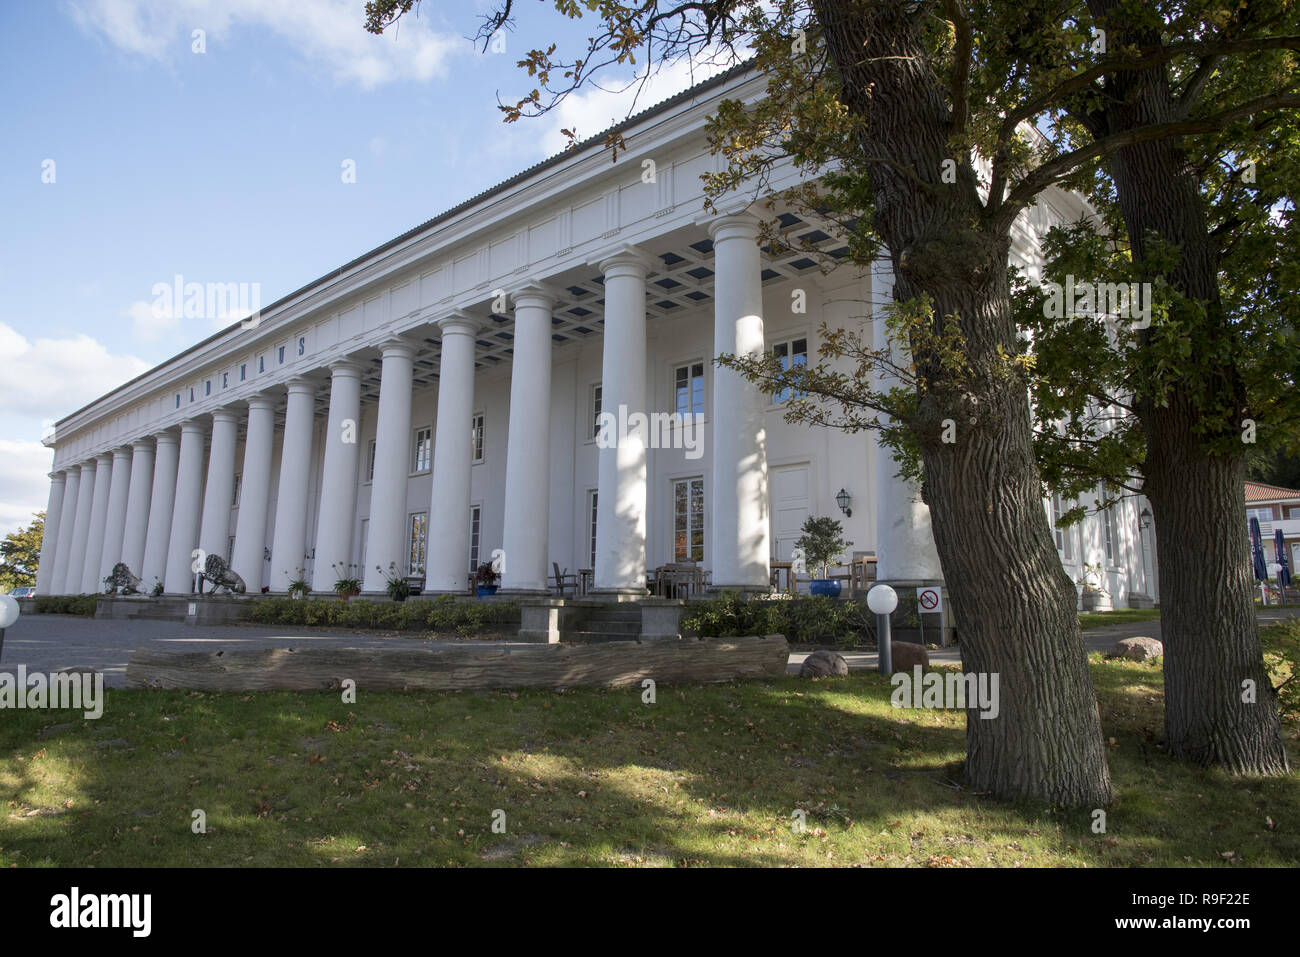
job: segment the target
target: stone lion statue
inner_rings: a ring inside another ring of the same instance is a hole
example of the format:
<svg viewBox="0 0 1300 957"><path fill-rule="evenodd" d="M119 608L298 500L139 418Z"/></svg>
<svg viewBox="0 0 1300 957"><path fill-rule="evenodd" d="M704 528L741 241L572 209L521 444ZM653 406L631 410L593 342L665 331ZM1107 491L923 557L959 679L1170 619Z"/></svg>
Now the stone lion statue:
<svg viewBox="0 0 1300 957"><path fill-rule="evenodd" d="M110 574L104 581L107 593L114 594L120 592L124 594L131 594L140 592L142 583L140 579L133 574L125 563L118 562L113 568Z"/></svg>
<svg viewBox="0 0 1300 957"><path fill-rule="evenodd" d="M209 554L206 559L201 579L212 583L214 595L218 589L223 588L229 593L242 594L246 593L246 586L241 576L233 571L219 555Z"/></svg>

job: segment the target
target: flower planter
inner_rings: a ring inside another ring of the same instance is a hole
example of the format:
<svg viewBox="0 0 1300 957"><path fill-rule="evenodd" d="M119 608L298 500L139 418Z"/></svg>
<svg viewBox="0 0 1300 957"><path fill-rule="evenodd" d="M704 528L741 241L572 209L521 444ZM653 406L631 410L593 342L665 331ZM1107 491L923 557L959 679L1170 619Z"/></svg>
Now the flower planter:
<svg viewBox="0 0 1300 957"><path fill-rule="evenodd" d="M810 582L810 594L836 598L840 597L842 586L841 581L837 579L812 579Z"/></svg>
<svg viewBox="0 0 1300 957"><path fill-rule="evenodd" d="M481 599L487 596L491 596L496 594L498 589L498 585L478 585L476 587L477 597Z"/></svg>
<svg viewBox="0 0 1300 957"><path fill-rule="evenodd" d="M1081 596L1081 611L1088 612L1108 611L1113 610L1113 603L1107 592L1090 589L1085 589Z"/></svg>

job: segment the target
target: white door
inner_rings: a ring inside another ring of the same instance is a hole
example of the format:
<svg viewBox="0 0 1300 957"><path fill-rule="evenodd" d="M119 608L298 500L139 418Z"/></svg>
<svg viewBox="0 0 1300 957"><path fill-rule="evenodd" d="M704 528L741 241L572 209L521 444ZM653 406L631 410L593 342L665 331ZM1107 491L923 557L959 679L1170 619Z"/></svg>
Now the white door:
<svg viewBox="0 0 1300 957"><path fill-rule="evenodd" d="M810 489L809 466L805 464L782 466L769 468L769 495L772 520L771 536L776 561L791 561L795 541L802 535L801 529L810 512Z"/></svg>

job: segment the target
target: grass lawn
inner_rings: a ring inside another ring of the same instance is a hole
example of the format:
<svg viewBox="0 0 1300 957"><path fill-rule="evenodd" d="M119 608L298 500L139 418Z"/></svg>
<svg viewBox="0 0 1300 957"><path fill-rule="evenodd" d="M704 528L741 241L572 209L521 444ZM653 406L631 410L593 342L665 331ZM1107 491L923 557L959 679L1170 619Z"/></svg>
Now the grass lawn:
<svg viewBox="0 0 1300 957"><path fill-rule="evenodd" d="M1160 609L1118 609L1106 612L1080 613L1079 617L1081 629L1090 629L1113 625L1145 621L1158 621L1160 617Z"/></svg>
<svg viewBox="0 0 1300 957"><path fill-rule="evenodd" d="M350 706L333 694L109 691L103 719L72 722L68 712L7 711L0 725L0 866L281 865L764 865L1099 866L1160 865L1300 865L1300 782L1238 779L1193 769L1160 752L1162 672L1148 664L1093 661L1116 795L1104 834L1091 833L1089 811L999 804L959 788L965 721L960 713L891 708L888 684L874 672L815 682L793 678L717 686L660 687L656 705L642 704L640 689L467 694L364 693ZM1300 767L1300 727L1285 728L1293 763ZM192 833L192 810L205 810L208 833ZM493 810L506 811L506 833L492 832ZM806 811L806 831L791 828L795 809Z"/></svg>

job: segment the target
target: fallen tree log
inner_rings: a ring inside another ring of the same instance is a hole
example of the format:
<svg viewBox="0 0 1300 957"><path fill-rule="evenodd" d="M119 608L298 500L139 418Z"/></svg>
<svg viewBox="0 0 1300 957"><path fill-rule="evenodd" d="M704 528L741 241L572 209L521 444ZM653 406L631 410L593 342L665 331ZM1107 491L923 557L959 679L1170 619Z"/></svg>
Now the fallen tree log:
<svg viewBox="0 0 1300 957"><path fill-rule="evenodd" d="M610 642L586 645L521 645L490 647L466 645L444 648L312 648L299 650L291 648L207 653L182 653L142 650L133 653L126 672L126 688L185 689L217 691L289 690L337 690L349 678L358 690L421 690L440 691L536 687L621 686L638 684L647 677L662 684L723 682L743 678L778 677L785 674L790 649L784 636Z"/></svg>

